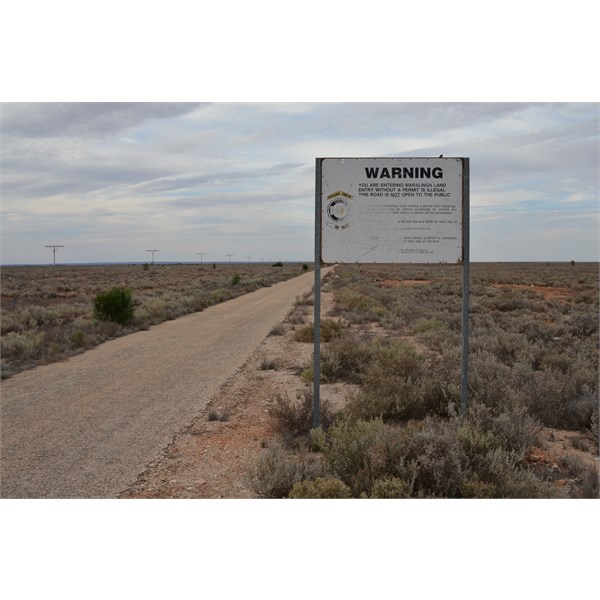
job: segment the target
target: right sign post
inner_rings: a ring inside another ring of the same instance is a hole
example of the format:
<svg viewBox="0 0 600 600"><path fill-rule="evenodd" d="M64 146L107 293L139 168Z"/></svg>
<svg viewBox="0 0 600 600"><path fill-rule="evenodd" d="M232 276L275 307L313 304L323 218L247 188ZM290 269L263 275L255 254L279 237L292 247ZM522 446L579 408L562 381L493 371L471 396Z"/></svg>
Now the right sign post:
<svg viewBox="0 0 600 600"><path fill-rule="evenodd" d="M463 296L461 390L461 411L465 413L467 406L468 362L469 260L469 158L432 158L392 157L388 158L316 158L315 265L315 320L313 425L318 427L320 420L320 269L322 264L350 263L443 263L463 265Z"/></svg>

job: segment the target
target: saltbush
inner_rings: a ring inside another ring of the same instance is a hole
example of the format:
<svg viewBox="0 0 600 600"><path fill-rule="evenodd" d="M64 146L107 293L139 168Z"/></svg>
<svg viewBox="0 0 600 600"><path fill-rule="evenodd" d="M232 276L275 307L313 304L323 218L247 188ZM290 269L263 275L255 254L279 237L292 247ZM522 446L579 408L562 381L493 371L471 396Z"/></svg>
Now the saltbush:
<svg viewBox="0 0 600 600"><path fill-rule="evenodd" d="M308 390L302 390L296 399L292 399L286 394L278 394L270 405L268 411L270 416L275 422L280 432L287 441L309 433L312 427L313 415L313 398L312 393ZM320 420L324 428L327 427L333 422L333 415L328 403L325 399L321 399L320 404Z"/></svg>
<svg viewBox="0 0 600 600"><path fill-rule="evenodd" d="M342 329L341 325L338 321L331 319L323 319L321 322L320 333L321 341L326 343L335 338L340 337ZM313 325L308 325L296 330L293 337L295 341L307 343L312 343L314 340L314 329Z"/></svg>
<svg viewBox="0 0 600 600"><path fill-rule="evenodd" d="M333 477L322 477L314 480L308 480L295 484L290 493L288 498L299 499L336 499L351 498L351 492L347 485L343 483L340 479Z"/></svg>
<svg viewBox="0 0 600 600"><path fill-rule="evenodd" d="M294 485L308 479L315 479L323 475L323 471L317 455L302 451L292 453L279 444L275 444L263 449L251 471L250 475L252 488L262 496L270 498L284 498L288 496Z"/></svg>
<svg viewBox="0 0 600 600"><path fill-rule="evenodd" d="M27 331L23 333L19 333L12 331L2 336L1 341L1 351L3 358L20 357L26 359L32 358L39 353L42 343L44 337L42 333L34 331Z"/></svg>
<svg viewBox="0 0 600 600"><path fill-rule="evenodd" d="M420 418L430 415L444 415L448 413L448 406L459 401L458 375L448 367L447 361L440 360L427 364L424 356L402 341L390 341L373 345L369 363L363 369L360 390L349 397L345 413L352 419L370 419L379 417L386 421L396 421Z"/></svg>
<svg viewBox="0 0 600 600"><path fill-rule="evenodd" d="M354 497L359 497L363 494L369 494L375 481L390 475L397 476L404 465L401 430L386 424L380 419L370 421L342 422L334 424L326 433L324 452L329 469L350 487ZM411 481L409 476L404 480Z"/></svg>
<svg viewBox="0 0 600 600"><path fill-rule="evenodd" d="M385 477L376 481L373 485L371 493L371 498L376 499L387 499L410 498L412 494L412 485L397 477Z"/></svg>
<svg viewBox="0 0 600 600"><path fill-rule="evenodd" d="M350 383L360 383L362 374L372 358L373 349L371 345L367 343L349 336L343 336L345 337L335 338L321 351L321 376L322 380L327 382L344 381Z"/></svg>

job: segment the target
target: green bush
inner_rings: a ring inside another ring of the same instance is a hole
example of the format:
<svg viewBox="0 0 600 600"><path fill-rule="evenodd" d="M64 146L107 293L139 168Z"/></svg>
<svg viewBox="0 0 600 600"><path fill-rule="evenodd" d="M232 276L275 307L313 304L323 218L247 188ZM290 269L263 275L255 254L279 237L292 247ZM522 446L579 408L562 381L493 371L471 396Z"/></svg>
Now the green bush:
<svg viewBox="0 0 600 600"><path fill-rule="evenodd" d="M351 497L351 492L347 485L343 483L340 479L333 477L324 477L305 481L295 484L290 493L288 498L299 499L342 499Z"/></svg>
<svg viewBox="0 0 600 600"><path fill-rule="evenodd" d="M94 300L93 305L94 316L101 321L111 321L123 325L129 323L133 318L134 311L132 293L129 289L120 287L114 287L108 292L98 294Z"/></svg>

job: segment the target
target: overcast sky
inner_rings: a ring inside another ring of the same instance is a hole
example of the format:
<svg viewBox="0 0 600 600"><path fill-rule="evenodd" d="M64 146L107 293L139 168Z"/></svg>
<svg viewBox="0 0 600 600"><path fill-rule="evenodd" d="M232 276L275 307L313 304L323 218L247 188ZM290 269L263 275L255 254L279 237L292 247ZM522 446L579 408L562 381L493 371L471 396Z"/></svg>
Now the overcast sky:
<svg viewBox="0 0 600 600"><path fill-rule="evenodd" d="M156 261L195 261L203 251L205 261L244 260L309 260L313 258L315 157L458 156L471 158L471 260L478 261L598 260L599 105L580 103L518 104L498 103L189 103L6 103L2 105L2 263L44 263L52 259L47 244L65 245L56 253L59 262L142 261L149 259L148 249L159 249Z"/></svg>

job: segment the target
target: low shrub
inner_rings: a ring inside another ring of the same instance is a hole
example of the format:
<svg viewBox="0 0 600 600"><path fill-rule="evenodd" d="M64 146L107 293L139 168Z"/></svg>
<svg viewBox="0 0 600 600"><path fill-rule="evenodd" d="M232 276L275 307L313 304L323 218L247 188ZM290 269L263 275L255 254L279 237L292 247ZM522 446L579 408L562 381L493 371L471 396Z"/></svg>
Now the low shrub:
<svg viewBox="0 0 600 600"><path fill-rule="evenodd" d="M285 327L283 324L279 324L274 327L271 330L268 335L271 336L281 336L285 335L285 331L286 331Z"/></svg>
<svg viewBox="0 0 600 600"><path fill-rule="evenodd" d="M79 329L72 332L70 338L72 344L74 348L84 348L87 344L87 337L84 331Z"/></svg>
<svg viewBox="0 0 600 600"><path fill-rule="evenodd" d="M460 493L463 482L468 473L468 457L459 440L446 422L428 418L423 423L422 427L406 436L403 445L403 456L405 464L410 466L409 472L405 475L402 470L400 474L414 478L413 491L413 496L426 498L447 497L460 497Z"/></svg>
<svg viewBox="0 0 600 600"><path fill-rule="evenodd" d="M335 338L340 337L342 329L341 325L338 321L331 319L323 319L321 322L321 326L320 331L321 341L326 343ZM295 331L293 338L295 341L307 343L312 343L314 340L314 329L313 325L308 325Z"/></svg>
<svg viewBox="0 0 600 600"><path fill-rule="evenodd" d="M415 323L413 329L416 333L422 333L430 331L443 330L448 329L448 325L442 321L436 318L419 318Z"/></svg>
<svg viewBox="0 0 600 600"><path fill-rule="evenodd" d="M265 358L261 361L260 368L262 370L279 370L280 368L280 362L278 358L270 359Z"/></svg>
<svg viewBox="0 0 600 600"><path fill-rule="evenodd" d="M347 287L339 290L335 297L335 302L336 312L342 313L350 320L355 322L378 321L386 312L376 299L369 295L354 287Z"/></svg>
<svg viewBox="0 0 600 600"><path fill-rule="evenodd" d="M321 352L321 377L323 381L328 382L343 381L356 384L361 382L362 374L369 363L373 353L372 345L353 337L347 335L342 337L333 339Z"/></svg>
<svg viewBox="0 0 600 600"><path fill-rule="evenodd" d="M298 499L342 499L351 497L351 492L348 486L339 479L334 477L323 477L313 480L309 480L298 483L294 485L289 495L289 498Z"/></svg>
<svg viewBox="0 0 600 600"><path fill-rule="evenodd" d="M287 441L308 434L312 428L313 418L313 397L311 392L303 389L294 401L286 394L278 394L268 409L269 415L275 422L279 430ZM327 401L321 398L320 407L320 420L323 427L327 428L333 422L334 418L331 410Z"/></svg>
<svg viewBox="0 0 600 600"><path fill-rule="evenodd" d="M3 358L11 358L18 357L26 359L35 357L40 351L44 338L43 333L34 331L27 331L23 333L19 333L12 331L1 336L1 353Z"/></svg>
<svg viewBox="0 0 600 600"><path fill-rule="evenodd" d="M304 293L302 296L296 296L295 302L295 306L314 306L314 300L312 291Z"/></svg>
<svg viewBox="0 0 600 600"><path fill-rule="evenodd" d="M386 477L378 480L373 485L370 497L374 499L391 499L410 498L412 494L412 485L397 477Z"/></svg>
<svg viewBox="0 0 600 600"><path fill-rule="evenodd" d="M353 497L359 497L363 494L369 494L374 483L378 480L390 475L397 476L404 465L401 430L386 424L380 419L369 421L357 421L353 423L345 421L332 425L326 433L324 452L329 469L350 487Z"/></svg>
<svg viewBox="0 0 600 600"><path fill-rule="evenodd" d="M590 429L594 420L594 414L597 414L598 398L596 394L589 393L585 395L570 398L565 404L561 421L562 426L566 426L572 429L583 431Z"/></svg>
<svg viewBox="0 0 600 600"><path fill-rule="evenodd" d="M383 366L374 361L368 368L362 379L362 385L359 391L349 397L345 412L352 420L381 418L387 421L393 421L424 416L423 395L419 382L389 373Z"/></svg>
<svg viewBox="0 0 600 600"><path fill-rule="evenodd" d="M323 475L323 469L318 455L308 453L304 450L292 453L279 444L274 444L262 450L255 464L251 467L250 476L250 483L255 492L264 497L271 498L284 498L289 495L294 485L308 479L315 479Z"/></svg>
<svg viewBox="0 0 600 600"><path fill-rule="evenodd" d="M138 321L143 321L147 324L151 325L163 322L167 317L167 306L165 301L160 298L151 298L144 302L137 312L136 317Z"/></svg>
<svg viewBox="0 0 600 600"><path fill-rule="evenodd" d="M123 325L127 324L133 319L134 311L132 293L129 289L121 287L114 287L108 292L98 294L94 300L93 305L93 312L95 317L102 321L111 321Z"/></svg>
<svg viewBox="0 0 600 600"><path fill-rule="evenodd" d="M464 498L482 499L495 497L494 496L496 492L496 488L494 484L482 482L476 474L464 481L461 487L461 496Z"/></svg>
<svg viewBox="0 0 600 600"><path fill-rule="evenodd" d="M361 379L361 389L350 397L346 407L346 413L350 419L370 419L379 417L386 421L396 421L420 418L430 415L448 415L449 405L458 403L460 392L458 381L457 365L452 370L446 362L441 360L426 364L425 357L400 340L373 345L370 361L365 367Z"/></svg>
<svg viewBox="0 0 600 600"><path fill-rule="evenodd" d="M230 417L227 412L220 412L216 410L210 410L206 419L210 422L216 422L214 421L224 422L228 421Z"/></svg>

